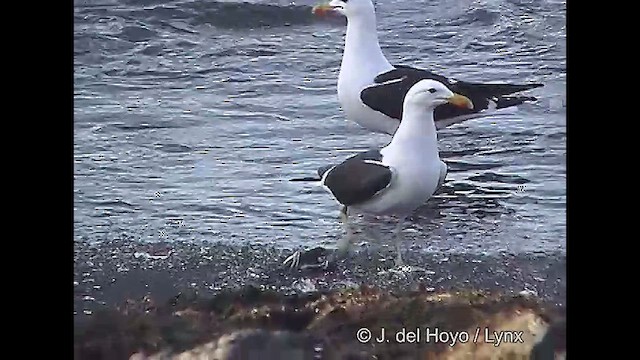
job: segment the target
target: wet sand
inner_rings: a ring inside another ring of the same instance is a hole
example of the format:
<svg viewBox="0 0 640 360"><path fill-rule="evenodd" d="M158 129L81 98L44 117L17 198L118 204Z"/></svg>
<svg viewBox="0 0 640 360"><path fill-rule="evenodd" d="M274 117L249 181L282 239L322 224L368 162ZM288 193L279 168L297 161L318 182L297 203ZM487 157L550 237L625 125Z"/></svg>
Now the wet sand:
<svg viewBox="0 0 640 360"><path fill-rule="evenodd" d="M94 245L81 242L75 243L74 308L76 318L81 318L100 309L111 308L124 303L128 299L140 299L148 295L161 303L178 294L195 292L202 296L212 296L221 291L250 285L283 293L310 292L344 288L356 288L362 284L389 291L413 290L421 287L433 292L457 290L477 290L516 294L524 290L537 294L540 299L553 304L564 305L566 297L566 253L511 254L505 253L493 255L471 254L439 254L404 251L403 256L407 264L421 267L426 270L407 273L392 272L394 255L391 249L377 246L355 248L348 258L340 261L326 271L318 269L291 270L281 264L291 252L266 245L252 245L248 246L204 243L170 243L142 244L129 240L116 240Z"/></svg>

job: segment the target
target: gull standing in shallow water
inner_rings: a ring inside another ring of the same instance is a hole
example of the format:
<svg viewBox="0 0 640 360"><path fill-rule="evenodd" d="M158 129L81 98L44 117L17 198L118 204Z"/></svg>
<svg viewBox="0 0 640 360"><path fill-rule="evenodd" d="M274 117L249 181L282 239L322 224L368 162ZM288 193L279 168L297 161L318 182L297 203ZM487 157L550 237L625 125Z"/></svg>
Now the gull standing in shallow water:
<svg viewBox="0 0 640 360"><path fill-rule="evenodd" d="M434 110L438 105L447 104L472 110L474 104L467 97L454 93L441 83L433 80L421 80L408 91L403 103L403 118L390 143L380 150L371 150L357 154L337 165L324 166L318 170L319 181L342 205L341 218L347 234L339 242L337 254L342 255L348 251L352 235L347 216L352 212L379 215L393 215L398 217L399 221L394 232L395 243L397 251L396 266L403 267L400 249L400 243L405 219L428 200L445 179L448 167L440 158L438 150L436 128L434 122ZM285 260L284 265L291 263L291 267L299 267L302 253L299 250Z"/></svg>
<svg viewBox="0 0 640 360"><path fill-rule="evenodd" d="M347 118L372 131L392 135L396 130L402 118L404 96L411 87L420 80L427 79L437 80L455 92L465 96L473 101L474 109L459 108L448 104L443 104L435 108L435 118L436 130L467 120L494 114L496 110L516 106L528 101L536 101L534 97L512 95L519 92L543 86L542 84L507 84L473 83L462 81L456 81L429 71L401 65L394 66L385 57L379 45L376 24L376 18L374 6L371 0L334 0L327 4L315 6L313 12L317 14L336 12L347 17L347 26L344 51L338 81L338 98Z"/></svg>

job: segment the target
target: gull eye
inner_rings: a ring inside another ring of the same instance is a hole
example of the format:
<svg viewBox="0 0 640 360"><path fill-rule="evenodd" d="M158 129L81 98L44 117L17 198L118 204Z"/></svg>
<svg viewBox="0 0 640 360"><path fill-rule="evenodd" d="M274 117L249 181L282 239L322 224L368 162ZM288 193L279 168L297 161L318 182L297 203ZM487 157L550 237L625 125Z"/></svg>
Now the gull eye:
<svg viewBox="0 0 640 360"><path fill-rule="evenodd" d="M431 88L427 90L431 93L435 93L436 91L436 89L435 88Z"/></svg>

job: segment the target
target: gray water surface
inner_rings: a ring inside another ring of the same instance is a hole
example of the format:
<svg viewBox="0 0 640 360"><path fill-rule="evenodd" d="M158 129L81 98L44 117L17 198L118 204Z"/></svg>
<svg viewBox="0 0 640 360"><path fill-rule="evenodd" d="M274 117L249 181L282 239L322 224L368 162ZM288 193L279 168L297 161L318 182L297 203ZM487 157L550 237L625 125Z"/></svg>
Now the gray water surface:
<svg viewBox="0 0 640 360"><path fill-rule="evenodd" d="M333 247L342 232L338 222L338 204L322 189L306 183L288 182L290 178L313 175L317 167L346 158L354 152L387 144L388 136L370 133L344 118L337 100L336 87L345 27L342 18L319 19L311 14L312 1L254 1L243 3L227 1L106 0L76 1L74 11L74 131L74 241L93 244L125 237L136 242L197 242L241 244L266 244L285 249L320 246ZM565 253L566 227L566 123L565 100L566 68L565 1L534 0L452 1L389 0L376 3L381 46L391 62L425 68L468 81L543 82L545 86L530 92L540 100L520 107L516 113L465 122L439 132L441 155L450 168L445 188L416 213L407 226L404 248L430 253L489 254ZM371 227L387 237L393 221L358 218L355 223ZM370 240L360 232L359 239L364 244Z"/></svg>

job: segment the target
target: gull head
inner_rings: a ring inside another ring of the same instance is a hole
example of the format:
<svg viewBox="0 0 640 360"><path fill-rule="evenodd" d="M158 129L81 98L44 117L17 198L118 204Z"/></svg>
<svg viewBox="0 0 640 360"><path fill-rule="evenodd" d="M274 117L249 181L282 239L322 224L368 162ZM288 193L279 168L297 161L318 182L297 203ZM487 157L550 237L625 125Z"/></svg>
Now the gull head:
<svg viewBox="0 0 640 360"><path fill-rule="evenodd" d="M438 106L444 104L449 103L455 106L469 109L473 109L473 103L465 96L453 93L452 91L443 84L434 80L421 80L411 87L405 97L405 103L409 103L428 109L433 109Z"/></svg>

